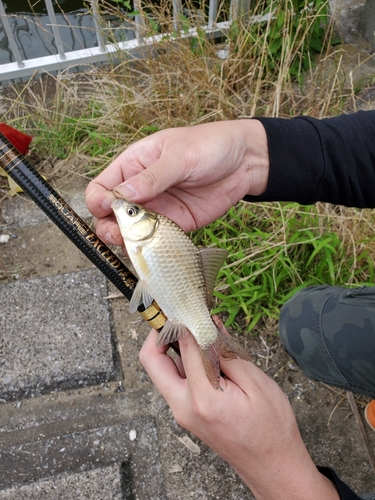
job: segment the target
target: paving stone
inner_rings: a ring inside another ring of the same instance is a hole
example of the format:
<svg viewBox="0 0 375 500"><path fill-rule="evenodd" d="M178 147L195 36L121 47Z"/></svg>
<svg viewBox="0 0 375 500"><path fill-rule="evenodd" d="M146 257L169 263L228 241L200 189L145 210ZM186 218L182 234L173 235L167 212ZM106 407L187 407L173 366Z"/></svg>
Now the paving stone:
<svg viewBox="0 0 375 500"><path fill-rule="evenodd" d="M55 476L52 480L41 480L29 485L14 487L6 490L0 491L0 500L65 500L69 498L77 500L91 499L100 500L123 500L123 496L121 480L121 466L116 465L73 474L63 474Z"/></svg>
<svg viewBox="0 0 375 500"><path fill-rule="evenodd" d="M131 421L113 426L105 426L87 431L74 433L22 444L15 446L8 446L1 454L1 461L4 468L0 475L0 488L9 483L10 474L18 483L22 482L22 475L28 481L36 481L42 478L55 477L65 471L85 471L101 465L107 465L111 463L119 463L123 464L128 490L137 498L144 500L149 500L148 491L153 491L152 500L164 498L163 478L161 473L161 464L158 455L158 447L156 430L154 421L149 418L137 418L136 421ZM130 440L130 432L136 430L137 437L134 441Z"/></svg>
<svg viewBox="0 0 375 500"><path fill-rule="evenodd" d="M103 298L107 295L107 281L96 269L79 272L22 281L0 285L0 302L2 306L0 313L0 397L6 400L32 394L36 395L47 388L56 387L69 387L94 383L113 379L116 372L110 323L109 303Z"/></svg>
<svg viewBox="0 0 375 500"><path fill-rule="evenodd" d="M148 406L150 398L147 383L144 388L131 392L119 391L117 381L102 385L45 395L41 397L25 399L20 405L9 402L0 405L0 490L5 490L44 479L57 478L64 472L82 472L115 464L121 464L121 473L125 499L134 500L164 500L166 496L163 482L162 465L159 454L158 432L155 418L140 410L140 405ZM94 495L86 498L94 499L99 498Z"/></svg>
<svg viewBox="0 0 375 500"><path fill-rule="evenodd" d="M16 227L24 227L30 225L35 225L47 222L49 219L34 202L25 196L19 197L12 199L8 199L4 201L2 215L4 221L7 226Z"/></svg>

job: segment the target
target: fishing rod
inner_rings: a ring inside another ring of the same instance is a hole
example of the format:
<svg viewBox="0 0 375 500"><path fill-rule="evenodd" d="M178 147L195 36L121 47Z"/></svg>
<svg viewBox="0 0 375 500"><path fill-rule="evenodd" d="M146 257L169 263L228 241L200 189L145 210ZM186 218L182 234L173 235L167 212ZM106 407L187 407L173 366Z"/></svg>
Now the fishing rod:
<svg viewBox="0 0 375 500"><path fill-rule="evenodd" d="M138 280L124 264L108 247L72 208L68 204L45 180L30 164L27 160L0 131L0 165L4 170L31 198L51 220L96 267L111 281L126 298L130 301ZM155 330L161 330L167 319L157 304L154 300L151 305L145 309L142 303L137 309L140 314ZM179 354L177 345L170 346Z"/></svg>

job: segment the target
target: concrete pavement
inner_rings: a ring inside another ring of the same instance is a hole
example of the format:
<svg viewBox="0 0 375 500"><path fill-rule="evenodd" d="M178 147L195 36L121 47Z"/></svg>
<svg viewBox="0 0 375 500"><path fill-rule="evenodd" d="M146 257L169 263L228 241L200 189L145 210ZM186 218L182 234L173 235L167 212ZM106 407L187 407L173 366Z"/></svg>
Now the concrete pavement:
<svg viewBox="0 0 375 500"><path fill-rule="evenodd" d="M186 499L251 500L252 495L230 467L197 439L178 426L164 401L158 394L138 360L138 353L150 327L136 315L130 316L125 298L107 298L115 289L43 214L24 195L3 201L0 233L11 237L0 247L0 500L19 499L153 499ZM247 338L246 343L259 365L275 378L289 395L307 445L317 463L331 466L358 491L375 491L375 482L360 435L342 392L330 389L306 379L279 347L265 348L260 339ZM84 217L89 217L83 202L84 182L78 177L59 187L64 198ZM197 446L185 446L180 439L186 436Z"/></svg>

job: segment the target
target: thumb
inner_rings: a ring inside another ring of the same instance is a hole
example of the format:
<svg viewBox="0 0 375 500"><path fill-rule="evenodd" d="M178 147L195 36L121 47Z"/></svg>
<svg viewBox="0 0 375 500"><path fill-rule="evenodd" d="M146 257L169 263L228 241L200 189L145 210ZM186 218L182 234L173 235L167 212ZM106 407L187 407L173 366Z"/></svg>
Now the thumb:
<svg viewBox="0 0 375 500"><path fill-rule="evenodd" d="M167 157L163 157L136 175L129 178L124 182L115 188L126 200L141 203L146 202L154 198L159 194L165 191L170 187L177 184L183 180L182 169L177 167L175 163L169 162Z"/></svg>

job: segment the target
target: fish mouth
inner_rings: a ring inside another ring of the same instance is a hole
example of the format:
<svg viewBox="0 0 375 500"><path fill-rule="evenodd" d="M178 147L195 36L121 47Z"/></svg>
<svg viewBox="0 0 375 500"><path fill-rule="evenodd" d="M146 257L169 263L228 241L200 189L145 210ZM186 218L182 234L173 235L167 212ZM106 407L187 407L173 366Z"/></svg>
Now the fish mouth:
<svg viewBox="0 0 375 500"><path fill-rule="evenodd" d="M123 199L123 200L125 199L123 195L115 189L112 189L112 192L117 199Z"/></svg>
<svg viewBox="0 0 375 500"><path fill-rule="evenodd" d="M111 205L112 210L115 210L113 211L120 209L123 205L127 203L126 200L117 198L117 199L112 202Z"/></svg>
<svg viewBox="0 0 375 500"><path fill-rule="evenodd" d="M111 204L111 208L114 210L120 209L121 207L130 205L132 202L127 201L121 193L115 189L112 189L112 192L116 198Z"/></svg>

